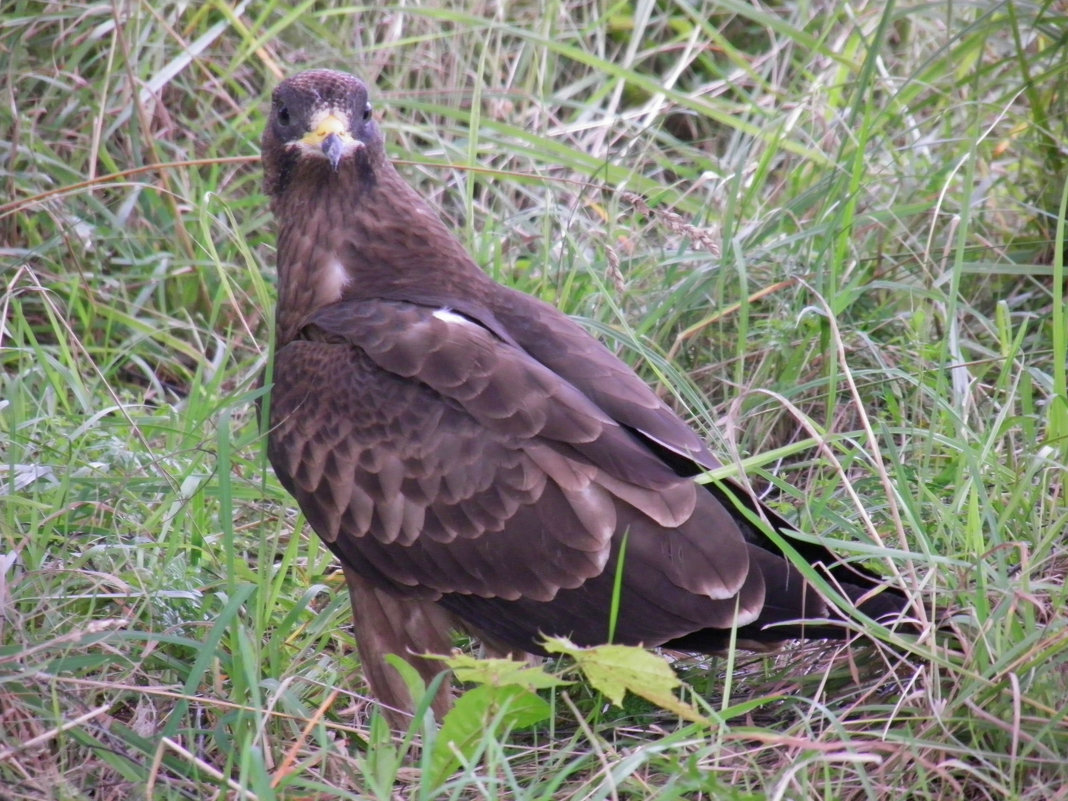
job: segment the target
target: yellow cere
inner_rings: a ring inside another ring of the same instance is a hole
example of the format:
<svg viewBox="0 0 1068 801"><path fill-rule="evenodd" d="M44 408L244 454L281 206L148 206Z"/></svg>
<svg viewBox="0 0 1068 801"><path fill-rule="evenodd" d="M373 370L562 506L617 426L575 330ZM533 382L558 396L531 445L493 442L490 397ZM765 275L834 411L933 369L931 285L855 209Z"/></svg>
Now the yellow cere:
<svg viewBox="0 0 1068 801"><path fill-rule="evenodd" d="M351 139L346 122L340 117L332 113L327 113L318 121L313 120L313 130L300 139L303 144L319 147L328 136L334 134L345 140Z"/></svg>

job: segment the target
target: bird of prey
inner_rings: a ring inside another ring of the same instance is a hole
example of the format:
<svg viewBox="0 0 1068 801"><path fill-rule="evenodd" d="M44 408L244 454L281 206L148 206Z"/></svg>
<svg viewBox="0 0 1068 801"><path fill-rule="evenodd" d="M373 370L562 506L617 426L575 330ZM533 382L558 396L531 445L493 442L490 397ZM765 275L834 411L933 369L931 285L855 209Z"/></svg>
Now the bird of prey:
<svg viewBox="0 0 1068 801"><path fill-rule="evenodd" d="M267 452L276 474L343 567L352 603L359 655L371 691L397 720L412 704L407 687L383 656L399 654L429 680L441 668L418 655L450 651L450 629L464 629L496 652L540 654L543 636L562 635L583 646L612 642L703 652L721 651L733 640L748 647L769 648L791 638L843 636L827 619L842 616L806 580L753 518L761 517L789 541L790 526L739 488L695 482L694 476L719 465L704 443L633 371L590 334L554 307L492 281L433 210L400 176L388 158L364 83L349 74L315 69L284 80L275 90L262 144L265 187L277 225L278 298ZM792 539L797 554L823 571L831 586L872 618L900 615L907 606L903 594L883 588L874 573L842 564L824 547ZM448 708L446 691L433 703L438 714Z"/></svg>

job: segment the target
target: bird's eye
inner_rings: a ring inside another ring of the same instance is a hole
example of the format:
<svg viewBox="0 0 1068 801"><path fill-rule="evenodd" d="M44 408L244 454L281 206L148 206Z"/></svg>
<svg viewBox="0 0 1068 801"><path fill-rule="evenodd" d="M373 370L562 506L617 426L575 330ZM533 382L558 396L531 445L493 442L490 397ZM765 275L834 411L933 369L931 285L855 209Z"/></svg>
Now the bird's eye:
<svg viewBox="0 0 1068 801"><path fill-rule="evenodd" d="M279 107L277 114L277 119L280 125L284 127L288 127L291 121L289 112L287 107L283 105L284 106Z"/></svg>
<svg viewBox="0 0 1068 801"><path fill-rule="evenodd" d="M365 106L363 113L363 121L366 122L370 120L372 116L373 107L369 102Z"/></svg>

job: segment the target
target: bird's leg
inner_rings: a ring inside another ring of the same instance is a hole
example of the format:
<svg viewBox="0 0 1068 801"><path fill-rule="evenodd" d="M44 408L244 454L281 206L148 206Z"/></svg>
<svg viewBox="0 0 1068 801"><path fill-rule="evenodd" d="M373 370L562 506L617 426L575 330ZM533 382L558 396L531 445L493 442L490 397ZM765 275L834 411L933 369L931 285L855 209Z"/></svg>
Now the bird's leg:
<svg viewBox="0 0 1068 801"><path fill-rule="evenodd" d="M401 676L384 658L389 654L396 654L413 666L428 685L445 667L440 661L420 658L418 652L449 654L452 646L450 633L454 627L452 616L434 603L403 598L385 592L371 584L346 566L344 570L353 611L357 646L362 668L372 694L381 702L384 712L392 727L399 730L407 728L414 705L406 683ZM451 683L447 680L442 684L431 706L439 722L451 706Z"/></svg>

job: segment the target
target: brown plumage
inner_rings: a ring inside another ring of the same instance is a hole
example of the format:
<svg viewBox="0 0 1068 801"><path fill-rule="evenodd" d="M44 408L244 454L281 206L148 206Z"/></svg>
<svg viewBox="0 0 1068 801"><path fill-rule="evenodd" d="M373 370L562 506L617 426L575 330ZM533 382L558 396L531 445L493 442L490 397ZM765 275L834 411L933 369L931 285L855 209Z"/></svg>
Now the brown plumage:
<svg viewBox="0 0 1068 801"><path fill-rule="evenodd" d="M728 644L733 626L741 643L768 648L795 636L841 636L841 628L825 624L768 625L837 616L765 535L735 505L742 502L789 538L789 526L739 489L736 501L719 485L700 486L691 476L719 465L703 443L625 364L556 308L489 280L429 206L402 180L388 159L363 83L347 74L316 70L289 79L276 88L262 146L266 190L278 225L277 341L270 406L269 459L316 532L342 561L350 591L360 655L372 692L390 708L408 709L412 700L383 655L393 652L411 661L428 680L439 668L415 655L449 650L448 628L462 626L496 650L538 653L541 635L566 635L581 645L607 642L615 569L622 556L623 574L614 642L715 652ZM903 595L880 587L874 574L841 564L823 547L794 540L794 548L870 616L898 615L905 606Z"/></svg>

